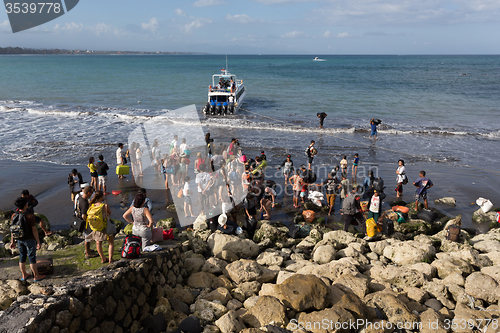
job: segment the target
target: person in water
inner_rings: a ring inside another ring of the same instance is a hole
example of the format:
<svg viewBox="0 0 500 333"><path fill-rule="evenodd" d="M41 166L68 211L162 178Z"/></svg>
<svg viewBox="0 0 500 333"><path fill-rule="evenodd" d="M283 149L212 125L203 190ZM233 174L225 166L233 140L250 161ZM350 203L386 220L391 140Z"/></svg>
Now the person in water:
<svg viewBox="0 0 500 333"><path fill-rule="evenodd" d="M290 153L289 155L288 153L286 160L276 169L279 170L283 167L283 174L285 178L285 185L287 185L289 179L293 174L294 169L293 164Z"/></svg>
<svg viewBox="0 0 500 333"><path fill-rule="evenodd" d="M323 128L324 119L327 117L327 114L323 112L319 113L317 113L317 117L319 118L319 122L320 124L319 128Z"/></svg>
<svg viewBox="0 0 500 333"><path fill-rule="evenodd" d="M371 132L370 137L377 138L377 127L379 123L373 118L370 121L371 128Z"/></svg>

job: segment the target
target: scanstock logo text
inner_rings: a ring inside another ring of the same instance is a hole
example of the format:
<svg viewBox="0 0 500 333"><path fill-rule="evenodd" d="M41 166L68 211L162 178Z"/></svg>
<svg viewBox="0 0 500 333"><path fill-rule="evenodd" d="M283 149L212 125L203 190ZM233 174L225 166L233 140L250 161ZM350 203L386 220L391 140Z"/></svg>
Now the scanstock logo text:
<svg viewBox="0 0 500 333"><path fill-rule="evenodd" d="M5 6L13 33L23 31L35 27L53 20L63 15L73 9L79 2L79 0L48 0L52 2L41 2L45 0L4 0Z"/></svg>

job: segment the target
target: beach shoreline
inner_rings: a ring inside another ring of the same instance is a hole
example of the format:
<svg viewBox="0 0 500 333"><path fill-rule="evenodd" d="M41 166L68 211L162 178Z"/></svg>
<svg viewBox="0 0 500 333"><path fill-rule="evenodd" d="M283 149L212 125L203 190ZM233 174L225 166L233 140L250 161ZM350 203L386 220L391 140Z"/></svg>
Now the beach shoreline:
<svg viewBox="0 0 500 333"><path fill-rule="evenodd" d="M50 222L53 230L61 230L69 228L73 209L67 183L67 176L73 167L81 172L85 181L90 181L86 165L61 165L45 162L23 162L8 160L0 160L0 167L3 171L0 177L1 190L0 195L0 210L14 209L13 202L20 194L22 190L27 189L40 201L34 212L45 215ZM413 201L415 191L412 183L418 176L419 170L424 170L435 185L429 192L429 207L433 207L452 217L461 214L464 227L476 229L480 232L486 232L489 226L472 224L472 213L480 208L474 203L478 197L485 197L498 205L495 199L500 197L500 190L494 185L500 183L500 176L477 170L473 173L468 169L436 163L428 163L406 164L409 185L404 186L403 200L409 203ZM115 189L122 192L118 195L108 195L105 199L112 209L112 218L123 220L122 215L129 206L139 187L131 175L122 181L118 180L111 165L108 180L108 193ZM287 223L291 221L290 210L292 206L292 198L284 192L282 172L275 170L282 161L268 158L269 166L266 171L266 178L276 181L278 188L278 202L284 203L282 207L273 211L272 220ZM396 165L391 163L371 165L360 163L358 182L361 185L368 170L375 170L375 175L384 178L386 198L383 209L389 208L389 203L396 199L394 188L396 187L395 176ZM146 188L154 206L153 217L155 221L169 217L176 217L176 214L166 210L166 206L173 203L170 191ZM457 203L456 207L434 204L434 200L443 197L454 197ZM312 165L319 169L317 183L321 182L327 177L326 173L335 166L318 166ZM340 221L340 205L337 199L335 206L335 215L326 218L329 223ZM260 149L245 149L245 153L251 157L260 153ZM193 209L197 215L197 201L193 201ZM286 193L291 193L291 188L289 184ZM177 191L175 186L173 193ZM299 212L303 209L295 209Z"/></svg>

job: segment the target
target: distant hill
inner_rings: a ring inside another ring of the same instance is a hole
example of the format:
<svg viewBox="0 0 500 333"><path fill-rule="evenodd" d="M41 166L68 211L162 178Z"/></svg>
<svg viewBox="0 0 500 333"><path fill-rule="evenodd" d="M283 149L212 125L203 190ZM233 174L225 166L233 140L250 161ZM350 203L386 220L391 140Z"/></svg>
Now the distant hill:
<svg viewBox="0 0 500 333"><path fill-rule="evenodd" d="M124 55L184 55L188 54L193 55L199 55L206 54L208 53L185 52L151 52L129 51L104 51L82 50L51 49L34 49L30 48L10 47L6 47L4 48L0 47L0 55L11 54L64 54L87 55L94 55L98 54L117 55L123 54Z"/></svg>

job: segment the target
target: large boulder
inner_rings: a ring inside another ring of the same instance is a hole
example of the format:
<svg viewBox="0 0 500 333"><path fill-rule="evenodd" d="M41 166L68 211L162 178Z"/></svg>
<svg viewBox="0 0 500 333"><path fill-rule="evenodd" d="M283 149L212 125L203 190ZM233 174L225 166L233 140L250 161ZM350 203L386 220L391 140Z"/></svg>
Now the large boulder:
<svg viewBox="0 0 500 333"><path fill-rule="evenodd" d="M362 298L368 293L369 289L369 282L367 278L363 276L363 277L354 276L350 274L344 274L334 281L332 285L338 288L347 293L352 293L356 295L360 298Z"/></svg>
<svg viewBox="0 0 500 333"><path fill-rule="evenodd" d="M345 258L343 259L329 262L329 263L321 265L307 265L301 268L296 272L299 274L306 274L304 275L312 274L321 277L326 277L331 281L335 281L339 276L346 274L350 274L356 277L359 273L357 269L356 264L350 261L344 259L352 259L350 258Z"/></svg>
<svg viewBox="0 0 500 333"><path fill-rule="evenodd" d="M486 253L497 251L500 251L500 242L496 240L491 239L484 240L480 241L474 243L473 247L477 250L481 252Z"/></svg>
<svg viewBox="0 0 500 333"><path fill-rule="evenodd" d="M269 324L274 323L274 325L285 326L288 322L286 315L286 307L282 304L280 300L272 296L263 296L258 298L258 299L254 306L252 306L248 312L240 318L251 327L258 328Z"/></svg>
<svg viewBox="0 0 500 333"><path fill-rule="evenodd" d="M217 279L218 278L214 275L210 273L206 272L198 272L189 276L187 283L189 287L198 289L199 288L211 288L214 284Z"/></svg>
<svg viewBox="0 0 500 333"><path fill-rule="evenodd" d="M313 259L316 263L321 264L325 264L335 259L336 253L335 249L333 246L329 245L324 245L319 247L315 250L315 251L313 255Z"/></svg>
<svg viewBox="0 0 500 333"><path fill-rule="evenodd" d="M203 259L195 257L191 257L193 258L186 258L184 261L184 268L185 268L188 275L190 275L194 273L199 272L202 267L204 266L205 262Z"/></svg>
<svg viewBox="0 0 500 333"><path fill-rule="evenodd" d="M224 260L213 257L209 257L205 262L202 268L201 269L202 271L207 272L214 274L218 274L222 273L224 268L226 267L228 263Z"/></svg>
<svg viewBox="0 0 500 333"><path fill-rule="evenodd" d="M330 240L342 245L343 247L347 247L350 243L356 242L364 244L368 243L365 240L357 238L350 233L342 230L336 230L324 234L323 236L323 240L326 241L330 241Z"/></svg>
<svg viewBox="0 0 500 333"><path fill-rule="evenodd" d="M433 261L431 265L437 269L437 273L440 279L444 279L449 275L455 273L461 273L468 274L472 273L473 269L469 263L462 259L451 256L443 256L442 259L438 259Z"/></svg>
<svg viewBox="0 0 500 333"><path fill-rule="evenodd" d="M288 233L289 229L285 226L280 226L274 225L267 221L262 223L259 229L255 233L253 239L257 244L263 241L268 239L272 242L285 242L288 237Z"/></svg>
<svg viewBox="0 0 500 333"><path fill-rule="evenodd" d="M481 272L474 272L467 277L465 284L465 292L473 297L481 299L490 303L496 302L500 300L500 290L499 283L492 277Z"/></svg>
<svg viewBox="0 0 500 333"><path fill-rule="evenodd" d="M395 223L394 226L394 230L403 234L416 233L421 234L425 234L429 233L432 229L432 225L429 223L419 219L410 219L405 223Z"/></svg>
<svg viewBox="0 0 500 333"><path fill-rule="evenodd" d="M479 224L484 223L493 224L493 223L497 224L496 213L497 212L493 210L487 213L484 213L481 208L479 209L473 213L472 217L472 221L475 223Z"/></svg>
<svg viewBox="0 0 500 333"><path fill-rule="evenodd" d="M442 197L444 198L437 199L433 202L436 204L444 204L449 206L454 207L456 206L456 202L455 198L451 197Z"/></svg>
<svg viewBox="0 0 500 333"><path fill-rule="evenodd" d="M259 253L259 246L252 241L247 239L242 239L235 236L218 233L213 233L208 239L208 245L210 249L216 258L224 259L223 251L227 251L235 255L240 258L246 258L244 259L255 258Z"/></svg>
<svg viewBox="0 0 500 333"><path fill-rule="evenodd" d="M436 249L431 245L427 244L423 244L415 241L408 241L396 243L385 248L383 252L384 257L401 266L413 264L421 262L430 262L436 253Z"/></svg>
<svg viewBox="0 0 500 333"><path fill-rule="evenodd" d="M466 306L458 303L454 313L453 323L467 323L467 325L458 325L454 331L455 332L494 332L498 332L498 326L495 328L493 330L490 323L493 318L489 311L485 311L473 310ZM484 329L488 326L487 330ZM487 322L490 325L486 325Z"/></svg>
<svg viewBox="0 0 500 333"><path fill-rule="evenodd" d="M245 326L234 310L230 310L216 321L215 320L215 324L219 329L221 333L238 333L242 331L246 328Z"/></svg>
<svg viewBox="0 0 500 333"><path fill-rule="evenodd" d="M262 265L271 266L275 265L276 266L282 266L282 265L284 261L284 257L280 252L276 251L267 251L260 253L256 260L258 264Z"/></svg>
<svg viewBox="0 0 500 333"><path fill-rule="evenodd" d="M329 305L330 301L329 295L330 291L329 287L318 277L311 275L307 275L295 274L287 279L279 285L263 285L263 286L259 294L261 296L267 295L275 297L281 301L286 306L298 312L310 310L321 310L325 308Z"/></svg>
<svg viewBox="0 0 500 333"><path fill-rule="evenodd" d="M224 270L224 274L233 281L238 284L245 282L254 281L258 280L263 274L263 270L261 266L255 261L246 259L241 259L227 265Z"/></svg>
<svg viewBox="0 0 500 333"><path fill-rule="evenodd" d="M375 307L379 309L391 323L415 323L418 321L418 317L410 311L404 303L397 297L393 294L384 292L376 292L365 297L365 302L367 305Z"/></svg>
<svg viewBox="0 0 500 333"><path fill-rule="evenodd" d="M377 266L372 266L368 272L368 274L373 280L379 281L386 282L401 288L408 287L419 287L423 285L425 281L425 278L423 273L417 270L412 269L408 267L388 266L389 267Z"/></svg>

